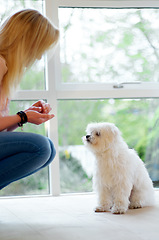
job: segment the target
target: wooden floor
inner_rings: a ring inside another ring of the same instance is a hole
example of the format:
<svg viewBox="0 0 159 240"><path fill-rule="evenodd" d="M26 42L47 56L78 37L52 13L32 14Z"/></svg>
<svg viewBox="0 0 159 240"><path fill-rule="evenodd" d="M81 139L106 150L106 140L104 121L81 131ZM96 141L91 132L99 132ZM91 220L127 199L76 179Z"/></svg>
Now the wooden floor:
<svg viewBox="0 0 159 240"><path fill-rule="evenodd" d="M105 213L94 213L93 209L96 204L96 198L94 194L80 195L74 195L55 197L16 198L12 199L0 199L0 240L77 240L86 240L84 239L93 240L159 240L159 191L156 192L156 207L150 207L134 210L130 210L124 215L114 215L109 212Z"/></svg>

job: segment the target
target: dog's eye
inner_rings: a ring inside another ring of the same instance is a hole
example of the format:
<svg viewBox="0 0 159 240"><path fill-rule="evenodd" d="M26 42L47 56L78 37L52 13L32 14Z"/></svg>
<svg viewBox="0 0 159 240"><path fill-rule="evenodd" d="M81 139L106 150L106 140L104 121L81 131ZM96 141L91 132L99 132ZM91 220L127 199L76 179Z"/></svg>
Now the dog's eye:
<svg viewBox="0 0 159 240"><path fill-rule="evenodd" d="M100 132L96 132L96 136L100 136Z"/></svg>

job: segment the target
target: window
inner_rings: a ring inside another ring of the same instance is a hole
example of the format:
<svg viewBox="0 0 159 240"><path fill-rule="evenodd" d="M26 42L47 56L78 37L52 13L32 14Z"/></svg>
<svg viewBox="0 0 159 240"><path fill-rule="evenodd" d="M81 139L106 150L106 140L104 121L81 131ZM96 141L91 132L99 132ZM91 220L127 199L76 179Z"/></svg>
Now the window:
<svg viewBox="0 0 159 240"><path fill-rule="evenodd" d="M59 15L61 35L61 51L62 77L62 83L106 83L139 82L158 82L159 71L158 67L159 57L158 47L159 43L156 38L158 31L158 25L159 9L119 9L97 8L61 8L59 10Z"/></svg>
<svg viewBox="0 0 159 240"><path fill-rule="evenodd" d="M159 110L158 106L159 100L159 74L158 65L159 47L158 34L159 0L153 1L148 0L128 1L113 0L109 1L103 0L71 0L15 1L9 0L3 2L0 12L1 20L10 14L7 10L15 11L21 8L35 8L45 13L60 29L60 42L51 58L45 57L30 70L21 82L20 89L12 102L12 111L20 108L38 99L44 99L51 104L55 118L49 124L37 128L27 129L27 125L24 131L35 131L48 136L53 140L57 152L56 157L49 169L40 172L35 176L25 179L22 183L26 191L13 192L15 195L30 194L52 194L86 192L92 191L93 156L84 147L81 139L84 134L87 124L92 121L109 121L115 123L123 133L123 137L131 148L135 148L146 165L155 186L159 187L159 165L158 130ZM29 191L27 187L32 180L33 186ZM8 195L12 191L8 188L7 192L2 194ZM34 84L32 84L31 76L34 80ZM36 178L41 180L36 182Z"/></svg>
<svg viewBox="0 0 159 240"><path fill-rule="evenodd" d="M159 42L157 37L158 27L157 25L159 13L159 1L75 1L62 1L57 1L59 23L61 35L60 44L60 54L61 69L57 71L56 85L58 106L59 142L59 149L61 184L61 189L62 193L69 192L92 191L91 181L93 168L93 156L90 155L83 146L81 138L85 133L85 129L88 123L92 121L107 121L114 122L122 132L124 137L130 148L135 148L141 158L145 163L155 186L158 187L159 175L158 147L157 146L158 138L156 134L158 126L158 103L159 91L158 50Z"/></svg>
<svg viewBox="0 0 159 240"><path fill-rule="evenodd" d="M47 97L45 93L47 88L46 89L47 82L45 76L45 56L39 62L35 63L33 67L25 74L21 82L20 87L21 92L21 96L15 96L15 99L12 100L10 106L10 114L14 114L20 110L26 109L28 107L34 102L42 97L43 99L47 101ZM13 183L6 188L0 191L0 196L8 196L35 195L48 194L50 193L49 174L49 169L47 168L29 177ZM39 0L34 1L28 0L30 1L13 1L11 0L5 1L1 1L0 15L1 23L11 14L19 10L26 8L33 8L39 10L40 12L44 12L44 1L37 1ZM48 128L46 124L39 126L28 124L24 126L24 131L35 132L47 136L48 134ZM21 131L18 128L17 131ZM25 97L24 90L26 94Z"/></svg>
<svg viewBox="0 0 159 240"><path fill-rule="evenodd" d="M43 194L44 195L49 194L49 173L48 168L47 168L35 174L21 180L15 182L11 184L5 188L0 191L0 196L13 196L32 195L39 195ZM20 110L18 109L25 109L30 106L33 102L34 101L21 101L17 100L19 101L12 101L10 105L10 114L14 114ZM46 136L47 134L47 130L45 125L36 126L28 123L28 124L24 126L24 131L27 132L32 132L44 135ZM20 131L18 128L16 131Z"/></svg>
<svg viewBox="0 0 159 240"><path fill-rule="evenodd" d="M85 136L85 129L88 123L92 122L113 122L120 130L125 140L130 148L134 148L136 150L148 169L150 176L154 183L154 187L159 187L159 170L158 166L159 162L158 157L159 151L158 147L159 139L158 135L159 123L159 98L121 99L117 99L78 100L58 100L58 107L59 131L59 146L60 159L61 181L61 190L63 193L70 192L88 192L92 191L92 179L94 163L94 156L88 151L85 148L82 144L81 136Z"/></svg>

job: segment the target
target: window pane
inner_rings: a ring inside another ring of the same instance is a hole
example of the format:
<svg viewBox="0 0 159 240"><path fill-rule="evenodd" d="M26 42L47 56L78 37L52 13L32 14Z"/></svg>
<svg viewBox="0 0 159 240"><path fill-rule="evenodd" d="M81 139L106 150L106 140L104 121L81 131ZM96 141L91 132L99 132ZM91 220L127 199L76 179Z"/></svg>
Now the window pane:
<svg viewBox="0 0 159 240"><path fill-rule="evenodd" d="M44 66L44 58L42 58L42 59L34 64L25 74L21 82L20 87L21 90L44 90L45 88ZM32 8L37 10L41 12L43 12L43 7L44 3L43 0L26 0L22 1L18 0L15 1L11 0L1 0L0 15L0 24L8 17L17 11L27 8Z"/></svg>
<svg viewBox="0 0 159 240"><path fill-rule="evenodd" d="M88 83L95 82L102 83L117 82L140 81L146 82L150 81L159 82L159 70L158 66L159 60L158 22L159 16L159 9L116 9L70 8L59 8L59 16L61 37L61 41L60 45L61 49L62 78L62 82L67 83Z"/></svg>
<svg viewBox="0 0 159 240"><path fill-rule="evenodd" d="M28 70L24 75L20 84L20 90L45 90L46 87L45 82L44 66L45 64L44 57L41 57L43 58L39 61L34 63L34 65L29 69Z"/></svg>
<svg viewBox="0 0 159 240"><path fill-rule="evenodd" d="M0 191L0 196L13 196L30 195L34 195L49 194L49 173L48 168L44 168L44 169L28 177L15 182L11 184L5 188ZM10 105L10 114L14 114L20 110L22 110L27 108L34 102L30 101L12 101ZM31 132L47 136L47 127L44 125L37 126L32 124L27 123L24 127L24 131L27 132ZM18 127L16 131L20 131L22 130Z"/></svg>
<svg viewBox="0 0 159 240"><path fill-rule="evenodd" d="M0 191L0 196L19 195L45 194L49 194L49 177L48 168L46 168L31 176L11 184L4 189ZM42 60L34 64L34 65L31 69L27 71L22 80L20 85L20 89L25 90L45 90L44 65L44 58L40 59ZM1 0L0 15L0 24L2 24L5 19L17 11L27 8L37 9L38 11L43 12L43 8L44 2L43 0L22 0L24 1L18 0L15 1L11 0ZM14 114L20 110L26 109L28 107L34 102L31 101L12 101L10 105L10 114ZM45 137L47 134L47 125L42 125L38 126L27 123L24 127L24 132L32 132L44 135ZM21 131L19 127L16 131Z"/></svg>
<svg viewBox="0 0 159 240"><path fill-rule="evenodd" d="M59 139L61 182L61 186L62 192L73 192L92 191L92 185L91 181L93 172L93 167L94 157L83 145L81 138L85 135L85 130L88 123L93 122L111 122L115 123L122 133L125 140L130 148L134 148L145 163L151 177L154 182L154 186L159 187L159 139L158 135L159 129L159 99L109 99L107 100L72 100L64 101L62 100L58 101Z"/></svg>

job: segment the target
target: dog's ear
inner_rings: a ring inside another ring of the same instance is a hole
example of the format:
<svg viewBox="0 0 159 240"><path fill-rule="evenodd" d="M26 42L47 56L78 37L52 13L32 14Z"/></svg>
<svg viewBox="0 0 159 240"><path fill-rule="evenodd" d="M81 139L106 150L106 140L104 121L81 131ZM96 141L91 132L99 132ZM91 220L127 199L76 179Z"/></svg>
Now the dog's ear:
<svg viewBox="0 0 159 240"><path fill-rule="evenodd" d="M88 124L85 131L86 133L90 132L90 126L91 128L90 124Z"/></svg>
<svg viewBox="0 0 159 240"><path fill-rule="evenodd" d="M86 128L86 133L89 133L94 129L96 122L92 122L88 124Z"/></svg>
<svg viewBox="0 0 159 240"><path fill-rule="evenodd" d="M119 129L113 124L113 128L112 126L111 131L114 137L121 136L121 133Z"/></svg>

